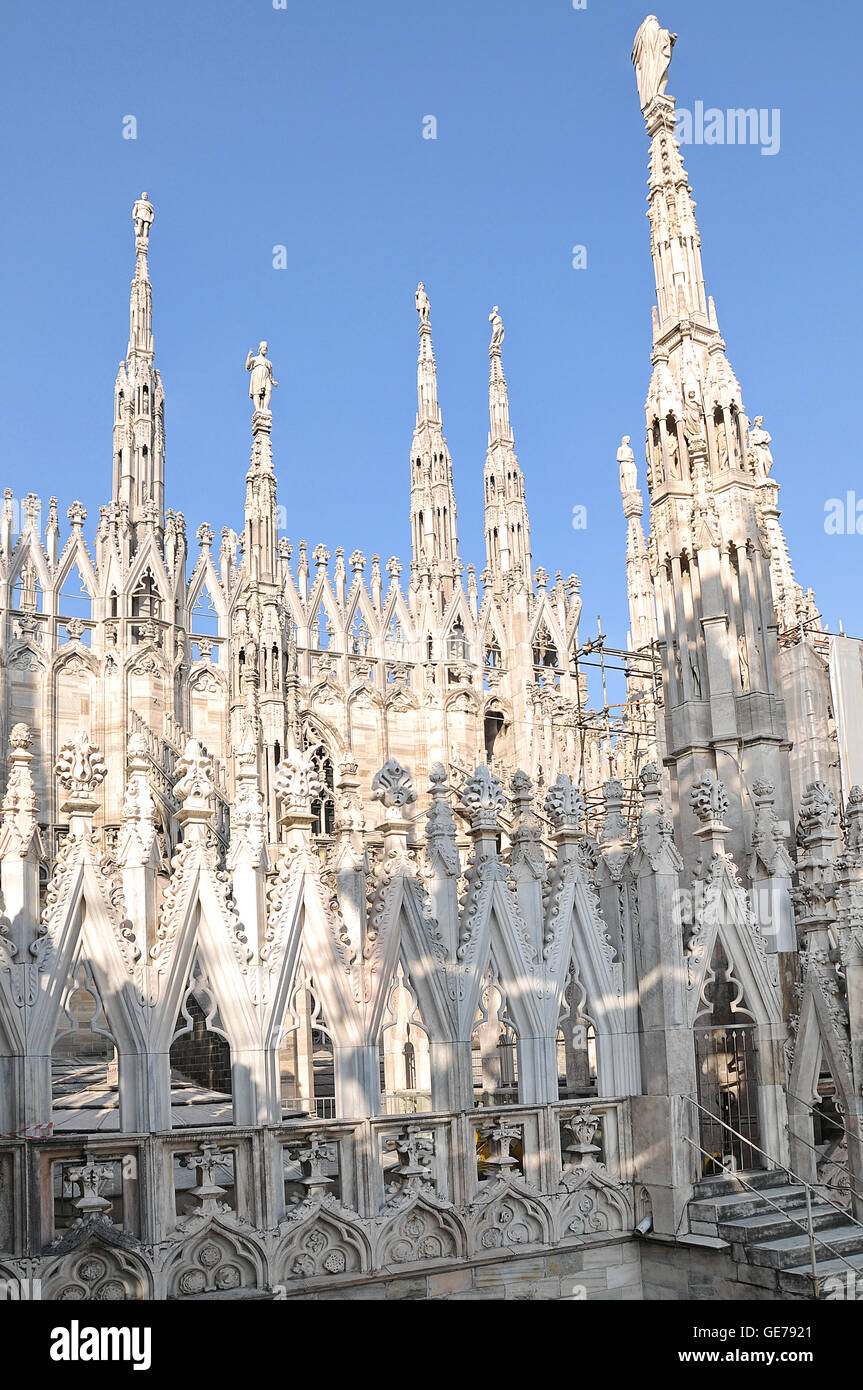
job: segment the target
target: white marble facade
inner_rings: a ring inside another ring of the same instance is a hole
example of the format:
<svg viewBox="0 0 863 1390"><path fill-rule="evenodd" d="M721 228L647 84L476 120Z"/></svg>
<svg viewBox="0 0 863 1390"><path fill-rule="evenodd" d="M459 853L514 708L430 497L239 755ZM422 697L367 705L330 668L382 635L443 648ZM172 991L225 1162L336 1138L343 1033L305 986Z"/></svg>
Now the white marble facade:
<svg viewBox="0 0 863 1390"><path fill-rule="evenodd" d="M0 1171L0 1269L39 1268L45 1298L294 1295L399 1267L448 1280L470 1254L544 1252L624 1239L648 1213L657 1232L680 1235L705 1156L705 1060L695 1036L750 1029L749 1118L769 1161L807 1167L811 1117L787 1096L813 1100L827 1075L852 1130L860 1123L863 792L838 781L827 647L812 593L796 582L780 524L770 433L747 417L701 268L701 242L666 87L674 37L648 17L632 51L650 147L649 208L657 296L645 432L649 535L630 434L617 449L632 653L624 717L615 731L588 715L579 653L580 581L533 564L525 479L514 449L498 306L490 313L489 443L484 472L486 567L461 563L451 459L443 431L427 287L418 286L418 411L409 457L411 563L287 540L270 437L279 392L266 340L247 354L252 445L242 529L200 527L190 556L183 515L166 507L164 392L155 364L149 258L154 209L145 193L135 204L129 345L115 382L113 490L88 543L84 508L73 501L62 536L57 500L6 496L0 524L0 729L9 752L0 837Z"/></svg>

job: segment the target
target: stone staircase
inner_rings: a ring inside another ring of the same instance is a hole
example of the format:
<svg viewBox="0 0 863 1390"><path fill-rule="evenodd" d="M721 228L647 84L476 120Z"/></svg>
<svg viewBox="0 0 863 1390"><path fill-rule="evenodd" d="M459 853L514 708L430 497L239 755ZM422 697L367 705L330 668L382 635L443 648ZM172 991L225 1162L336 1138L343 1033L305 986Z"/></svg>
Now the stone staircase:
<svg viewBox="0 0 863 1390"><path fill-rule="evenodd" d="M689 1208L691 1234L725 1243L735 1263L764 1270L763 1287L775 1286L779 1293L814 1298L814 1286L806 1204L806 1188L779 1171L751 1171L739 1176L727 1174L697 1182ZM837 1275L844 1286L850 1273L847 1262L860 1272L858 1287L863 1297L863 1226L812 1193L812 1217L820 1292L824 1297L824 1280Z"/></svg>

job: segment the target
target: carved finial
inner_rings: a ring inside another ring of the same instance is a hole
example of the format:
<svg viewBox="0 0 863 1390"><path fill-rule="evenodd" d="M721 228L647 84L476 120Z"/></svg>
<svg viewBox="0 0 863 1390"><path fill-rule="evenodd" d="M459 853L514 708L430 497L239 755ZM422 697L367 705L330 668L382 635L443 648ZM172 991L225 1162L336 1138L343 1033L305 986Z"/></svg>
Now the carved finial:
<svg viewBox="0 0 863 1390"><path fill-rule="evenodd" d="M311 802L319 796L323 788L316 766L300 749L294 747L287 751L279 765L275 780L276 795L282 802L285 815L309 816L311 812Z"/></svg>
<svg viewBox="0 0 863 1390"><path fill-rule="evenodd" d="M409 773L396 759L390 757L375 775L372 782L372 798L381 802L388 812L395 812L405 819L407 807L418 799Z"/></svg>
<svg viewBox="0 0 863 1390"><path fill-rule="evenodd" d="M580 829L585 811L585 802L583 793L566 774L561 774L549 789L544 802L544 808L552 824L558 831L565 830L576 831Z"/></svg>
<svg viewBox="0 0 863 1390"><path fill-rule="evenodd" d="M806 787L800 804L797 831L797 845L806 852L807 857L818 858L824 857L829 845L836 839L836 827L839 817L839 809L834 796L828 785L822 781L812 781Z"/></svg>
<svg viewBox="0 0 863 1390"><path fill-rule="evenodd" d="M723 822L728 810L728 795L726 786L709 771L705 771L691 788L689 798L691 808L704 827Z"/></svg>
<svg viewBox="0 0 863 1390"><path fill-rule="evenodd" d="M63 744L58 756L54 771L69 800L88 801L92 799L98 787L107 775L107 769L99 747L92 743L86 730L79 730Z"/></svg>
<svg viewBox="0 0 863 1390"><path fill-rule="evenodd" d="M83 1164L68 1171L66 1176L71 1183L80 1190L80 1195L73 1203L73 1207L84 1216L106 1214L111 1208L111 1202L100 1195L101 1185L113 1179L113 1167L109 1164L98 1164L92 1154L87 1153Z"/></svg>
<svg viewBox="0 0 863 1390"><path fill-rule="evenodd" d="M431 802L426 821L426 839L428 855L432 863L439 860L445 871L453 876L458 872L460 863L456 840L456 826L450 802L451 789L448 785L446 771L442 763L435 763L429 772Z"/></svg>
<svg viewBox="0 0 863 1390"><path fill-rule="evenodd" d="M460 801L468 816L473 830L497 830L500 816L507 806L507 800L500 782L490 771L486 765L481 765L476 770L473 776L465 782L460 797Z"/></svg>
<svg viewBox="0 0 863 1390"><path fill-rule="evenodd" d="M858 785L853 785L849 791L845 809L846 827L845 840L847 852L857 855L863 853L863 789Z"/></svg>
<svg viewBox="0 0 863 1390"><path fill-rule="evenodd" d="M600 844L605 844L629 840L629 827L622 810L624 791L623 783L618 778L610 778L603 783L602 792L605 808L605 813L599 837Z"/></svg>
<svg viewBox="0 0 863 1390"><path fill-rule="evenodd" d="M254 866L262 863L266 834L266 811L258 780L257 749L253 735L250 730L236 757L235 795L232 803L230 820L231 834L228 868L234 868L241 857Z"/></svg>
<svg viewBox="0 0 863 1390"><path fill-rule="evenodd" d="M0 835L0 853L26 855L35 832L38 836L37 825L38 800L35 793L30 766L34 756L29 751L33 741L31 732L25 723L15 724L10 733L9 773L6 790L2 803L2 831Z"/></svg>
<svg viewBox="0 0 863 1390"><path fill-rule="evenodd" d="M175 771L174 797L183 805L185 810L193 809L189 803L196 802L208 804L214 793L214 786L212 778L213 767L212 760L196 739L190 739L187 743L182 757L176 762Z"/></svg>
<svg viewBox="0 0 863 1390"><path fill-rule="evenodd" d="M775 788L774 783L757 778L752 784L751 789L756 808L755 821L752 832L752 851L770 875L790 874L794 867L788 853L782 828L774 810ZM753 879L760 876L757 871L757 866L753 863L748 871Z"/></svg>
<svg viewBox="0 0 863 1390"><path fill-rule="evenodd" d="M122 867L144 866L148 862L151 849L157 834L156 807L149 781L149 748L147 738L140 730L129 736L127 747L128 774L122 811L123 833L118 860Z"/></svg>

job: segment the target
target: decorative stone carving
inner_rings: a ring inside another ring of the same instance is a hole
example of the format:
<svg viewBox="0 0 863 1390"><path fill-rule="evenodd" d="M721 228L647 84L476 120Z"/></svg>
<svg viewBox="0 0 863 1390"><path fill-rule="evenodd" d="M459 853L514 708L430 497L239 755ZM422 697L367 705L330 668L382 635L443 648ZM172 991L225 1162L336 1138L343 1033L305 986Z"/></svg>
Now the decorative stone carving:
<svg viewBox="0 0 863 1390"><path fill-rule="evenodd" d="M87 731L79 730L63 744L57 759L54 771L70 802L90 802L107 774L107 768L98 746L92 743Z"/></svg>
<svg viewBox="0 0 863 1390"><path fill-rule="evenodd" d="M212 760L196 739L190 739L187 743L183 755L175 765L175 780L173 790L176 800L188 810L193 802L207 806L214 794L213 773Z"/></svg>
<svg viewBox="0 0 863 1390"><path fill-rule="evenodd" d="M322 792L322 784L316 767L300 749L295 747L288 750L280 762L275 781L276 794L282 803L285 815L310 815L311 803Z"/></svg>
<svg viewBox="0 0 863 1390"><path fill-rule="evenodd" d="M581 827L585 811L584 795L567 774L561 774L548 791L544 804L545 811L556 830L578 831Z"/></svg>
<svg viewBox="0 0 863 1390"><path fill-rule="evenodd" d="M490 771L486 765L480 765L472 776L465 782L459 799L471 823L472 829L476 831L497 830L500 816L506 810L507 800L500 782Z"/></svg>
<svg viewBox="0 0 863 1390"><path fill-rule="evenodd" d="M690 790L689 802L694 813L704 827L716 823L722 823L728 812L728 797L726 785L716 778L714 774L705 771Z"/></svg>
<svg viewBox="0 0 863 1390"><path fill-rule="evenodd" d="M397 760L390 758L375 775L372 781L372 797L382 803L387 812L395 812L397 816L405 817L407 808L418 800L409 773Z"/></svg>
<svg viewBox="0 0 863 1390"><path fill-rule="evenodd" d="M279 384L274 379L272 363L267 357L268 345L267 341L261 341L256 355L249 349L245 366L250 375L249 396L253 403L253 411L262 411L269 412L272 388Z"/></svg>
<svg viewBox="0 0 863 1390"><path fill-rule="evenodd" d="M636 33L631 58L636 71L638 91L642 111L646 110L655 97L665 93L673 47L677 36L662 28L654 15L648 15Z"/></svg>
<svg viewBox="0 0 863 1390"><path fill-rule="evenodd" d="M2 803L2 830L0 834L0 856L7 854L26 855L35 834L37 847L41 851L41 841L38 837L37 823L38 799L35 792L30 766L34 757L31 752L32 736L26 724L20 723L13 726L10 735L9 771L6 790Z"/></svg>

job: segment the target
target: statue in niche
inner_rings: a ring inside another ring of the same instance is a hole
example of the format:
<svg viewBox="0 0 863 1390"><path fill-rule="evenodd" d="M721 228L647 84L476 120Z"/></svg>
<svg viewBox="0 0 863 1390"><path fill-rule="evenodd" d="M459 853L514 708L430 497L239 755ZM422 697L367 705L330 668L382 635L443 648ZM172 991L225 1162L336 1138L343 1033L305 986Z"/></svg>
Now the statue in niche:
<svg viewBox="0 0 863 1390"><path fill-rule="evenodd" d="M643 112L656 96L665 94L672 51L677 35L662 28L655 15L648 15L636 33L631 59L635 68L640 104Z"/></svg>
<svg viewBox="0 0 863 1390"><path fill-rule="evenodd" d="M269 412L272 388L279 384L274 380L272 362L267 358L268 342L261 341L256 355L250 350L247 355L246 370L251 373L249 393L254 409Z"/></svg>
<svg viewBox="0 0 863 1390"><path fill-rule="evenodd" d="M489 316L489 321L492 325L492 336L490 344L490 350L500 349L504 338L504 327L499 312L498 306L494 306Z"/></svg>
<svg viewBox="0 0 863 1390"><path fill-rule="evenodd" d="M762 480L768 477L773 466L774 461L770 447L771 435L763 427L763 416L756 416L749 432L749 460L757 479Z"/></svg>
<svg viewBox="0 0 863 1390"><path fill-rule="evenodd" d="M682 667L678 642L674 640L672 646L675 673L678 684L678 688L682 690Z"/></svg>
<svg viewBox="0 0 863 1390"><path fill-rule="evenodd" d="M701 699L702 691L699 669L696 658L690 649L689 654L689 665L695 691L696 697Z"/></svg>
<svg viewBox="0 0 863 1390"><path fill-rule="evenodd" d="M667 431L668 453L669 477L673 480L679 480L681 476L680 462L679 457L679 445L676 427Z"/></svg>
<svg viewBox="0 0 863 1390"><path fill-rule="evenodd" d="M415 295L416 308L422 323L429 322L430 316L430 302L423 282L419 282Z"/></svg>
<svg viewBox="0 0 863 1390"><path fill-rule="evenodd" d="M748 691L750 687L750 670L745 636L742 634L738 636L737 643L739 670L741 684L743 691Z"/></svg>
<svg viewBox="0 0 863 1390"><path fill-rule="evenodd" d="M718 463L720 471L728 469L728 446L724 420L716 424L716 438L718 459Z"/></svg>
<svg viewBox="0 0 863 1390"><path fill-rule="evenodd" d="M684 407L683 431L690 453L695 449L704 447L704 437L702 431L702 421L701 412L694 389L689 389L686 394L686 399Z"/></svg>

